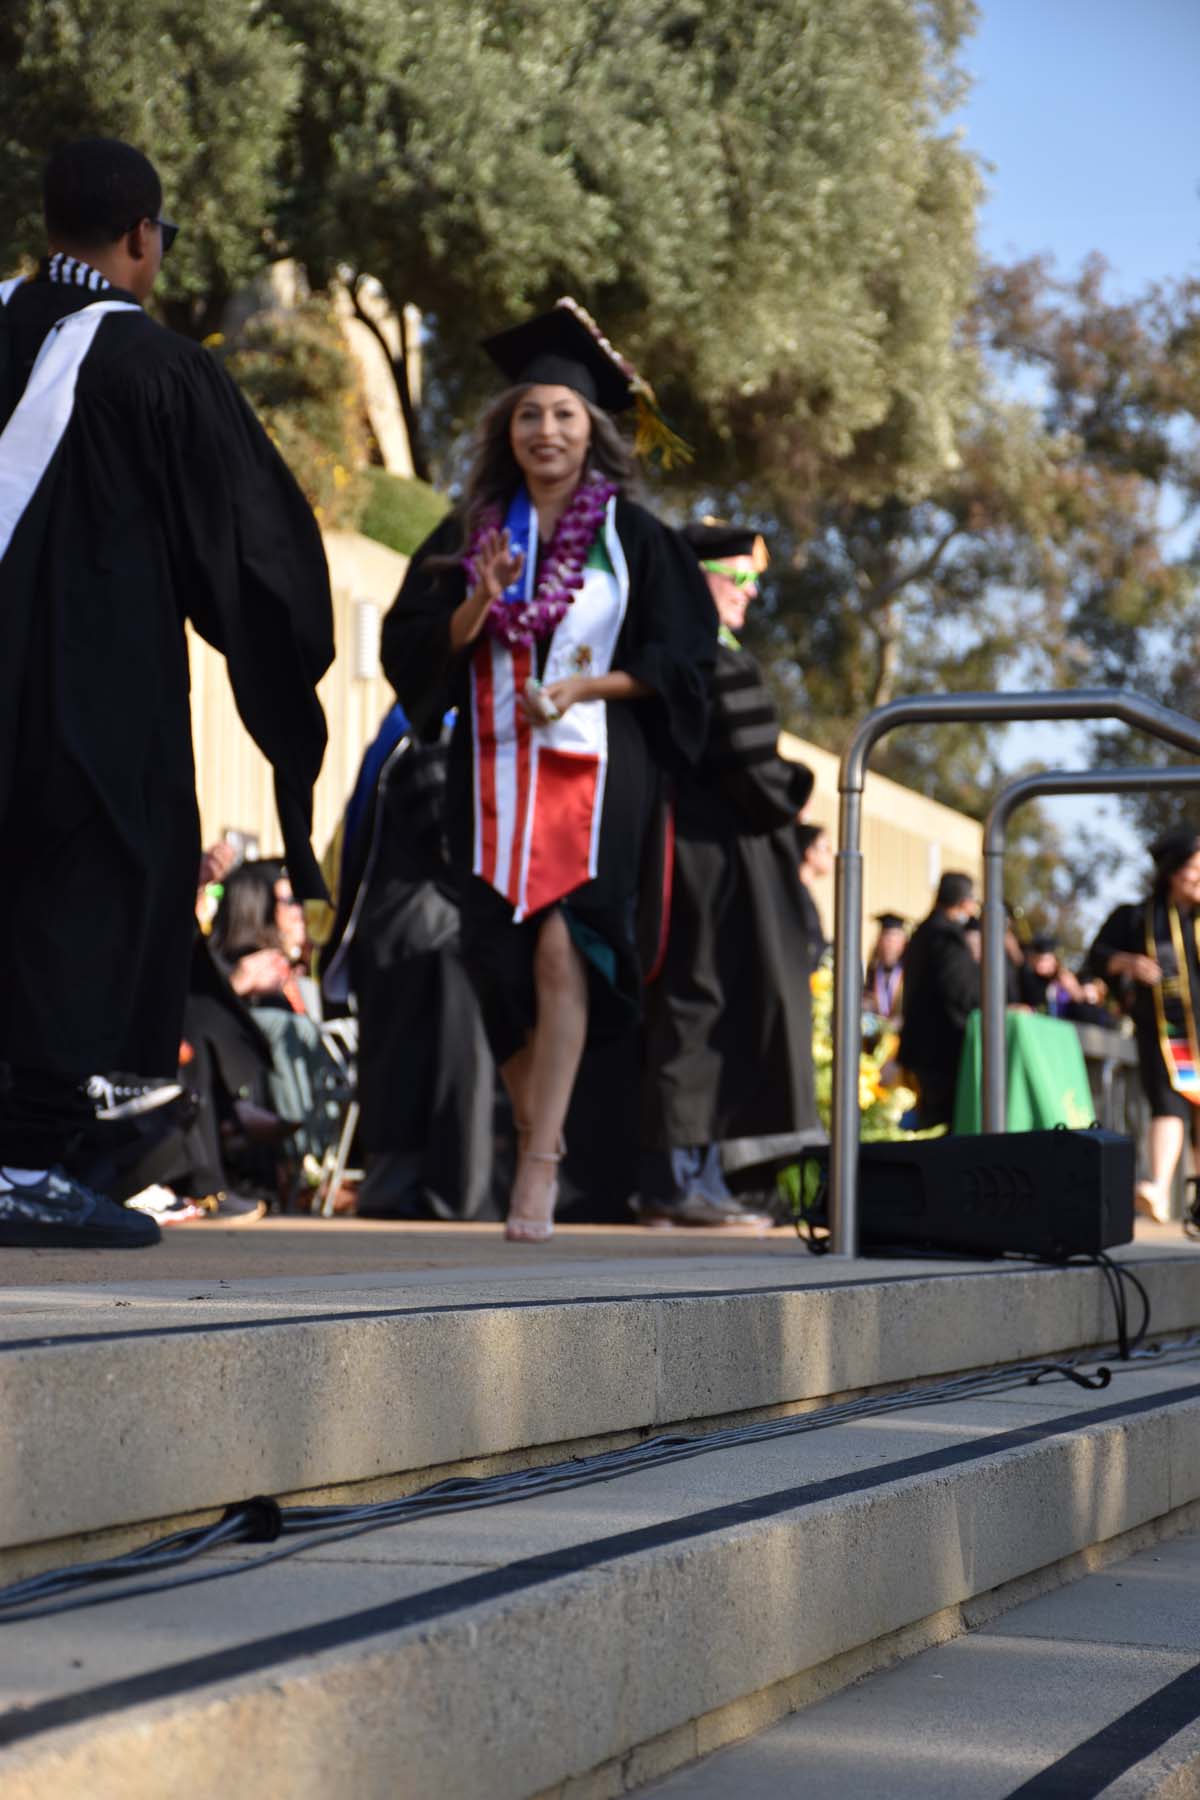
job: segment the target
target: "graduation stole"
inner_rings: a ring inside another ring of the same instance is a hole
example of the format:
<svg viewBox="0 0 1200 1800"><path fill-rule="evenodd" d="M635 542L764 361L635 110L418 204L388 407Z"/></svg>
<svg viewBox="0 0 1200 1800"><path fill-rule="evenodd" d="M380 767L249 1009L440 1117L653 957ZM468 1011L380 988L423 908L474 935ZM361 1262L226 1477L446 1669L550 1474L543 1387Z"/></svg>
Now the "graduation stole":
<svg viewBox="0 0 1200 1800"><path fill-rule="evenodd" d="M45 336L26 387L0 437L0 561L4 557L17 528L57 450L73 412L78 373L103 317L114 311L141 311L135 302L98 301L65 316ZM6 306L21 281L17 279L0 284L0 306Z"/></svg>
<svg viewBox="0 0 1200 1800"><path fill-rule="evenodd" d="M507 645L486 631L478 640L470 668L473 739L474 839L473 872L509 901L518 921L556 902L595 876L608 758L606 703L600 700L575 703L564 717L546 726L531 726L517 700L537 668L536 645ZM616 498L611 499L584 569L584 582L552 634L543 677L546 684L574 675L598 676L609 672L628 602L629 572L615 527ZM513 546L524 551L523 573L503 597L514 602L531 600L537 582L538 516L523 488L514 496L505 521Z"/></svg>
<svg viewBox="0 0 1200 1800"><path fill-rule="evenodd" d="M1152 988L1158 1039L1173 1090L1192 1103L1200 1106L1200 1054L1190 973L1183 936L1184 925L1177 907L1164 900L1161 913L1153 898L1147 903L1145 915L1146 953L1160 965L1164 978ZM1195 918L1188 922L1196 944L1200 948L1200 925Z"/></svg>

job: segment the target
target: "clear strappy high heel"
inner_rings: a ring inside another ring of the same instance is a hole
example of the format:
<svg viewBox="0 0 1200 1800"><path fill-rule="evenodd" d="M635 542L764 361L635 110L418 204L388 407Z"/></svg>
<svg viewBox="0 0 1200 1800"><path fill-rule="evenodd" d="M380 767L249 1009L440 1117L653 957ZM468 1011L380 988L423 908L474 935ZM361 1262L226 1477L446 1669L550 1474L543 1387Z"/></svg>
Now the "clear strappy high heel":
<svg viewBox="0 0 1200 1800"><path fill-rule="evenodd" d="M558 1185L556 1177L550 1188L551 1205L549 1218L531 1218L520 1215L510 1215L506 1221L504 1235L506 1240L521 1242L546 1242L553 1236L554 1230L553 1212L557 1202ZM557 1165L562 1161L562 1152L551 1153L522 1149L519 1154L520 1159L538 1163Z"/></svg>

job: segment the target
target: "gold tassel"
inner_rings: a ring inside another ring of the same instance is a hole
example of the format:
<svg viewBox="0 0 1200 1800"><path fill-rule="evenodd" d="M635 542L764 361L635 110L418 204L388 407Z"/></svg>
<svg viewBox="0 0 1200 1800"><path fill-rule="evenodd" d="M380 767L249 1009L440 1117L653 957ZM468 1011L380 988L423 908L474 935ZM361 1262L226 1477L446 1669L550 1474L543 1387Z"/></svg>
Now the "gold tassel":
<svg viewBox="0 0 1200 1800"><path fill-rule="evenodd" d="M677 462L690 463L694 458L694 450L669 424L658 407L651 389L644 383L635 388L636 426L634 444L634 454L669 469Z"/></svg>

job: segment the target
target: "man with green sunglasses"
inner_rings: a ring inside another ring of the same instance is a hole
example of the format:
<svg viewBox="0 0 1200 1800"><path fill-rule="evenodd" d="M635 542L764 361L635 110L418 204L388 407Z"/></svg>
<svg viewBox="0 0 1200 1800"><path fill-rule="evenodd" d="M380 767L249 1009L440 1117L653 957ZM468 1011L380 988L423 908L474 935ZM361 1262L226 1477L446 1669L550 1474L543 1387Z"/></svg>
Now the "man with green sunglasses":
<svg viewBox="0 0 1200 1800"><path fill-rule="evenodd" d="M757 664L738 639L768 560L764 542L753 530L708 519L683 530L706 575L720 627L709 739L700 764L678 778L675 809L675 849L668 939L661 973L647 988L639 1215L647 1223L764 1230L770 1220L734 1198L726 1176L736 1168L754 1171L745 1178L758 1188L770 1186L772 1159L823 1137L815 1108L804 906L797 869L794 819L811 794L812 772L778 755L778 720Z"/></svg>

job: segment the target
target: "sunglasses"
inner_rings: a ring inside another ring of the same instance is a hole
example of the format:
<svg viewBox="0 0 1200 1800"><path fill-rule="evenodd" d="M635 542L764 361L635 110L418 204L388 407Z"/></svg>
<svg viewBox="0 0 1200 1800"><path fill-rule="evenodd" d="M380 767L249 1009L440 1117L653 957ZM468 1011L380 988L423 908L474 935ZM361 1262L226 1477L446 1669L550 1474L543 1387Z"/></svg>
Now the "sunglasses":
<svg viewBox="0 0 1200 1800"><path fill-rule="evenodd" d="M737 588L742 589L757 585L759 578L758 572L752 569L733 570L718 561L704 561L701 565L704 570L721 575L725 579L733 583Z"/></svg>
<svg viewBox="0 0 1200 1800"><path fill-rule="evenodd" d="M179 229L177 224L163 217L156 216L149 218L149 222L158 226L161 232L162 244L162 257L166 257L176 239ZM127 230L133 230L143 221L139 217Z"/></svg>

